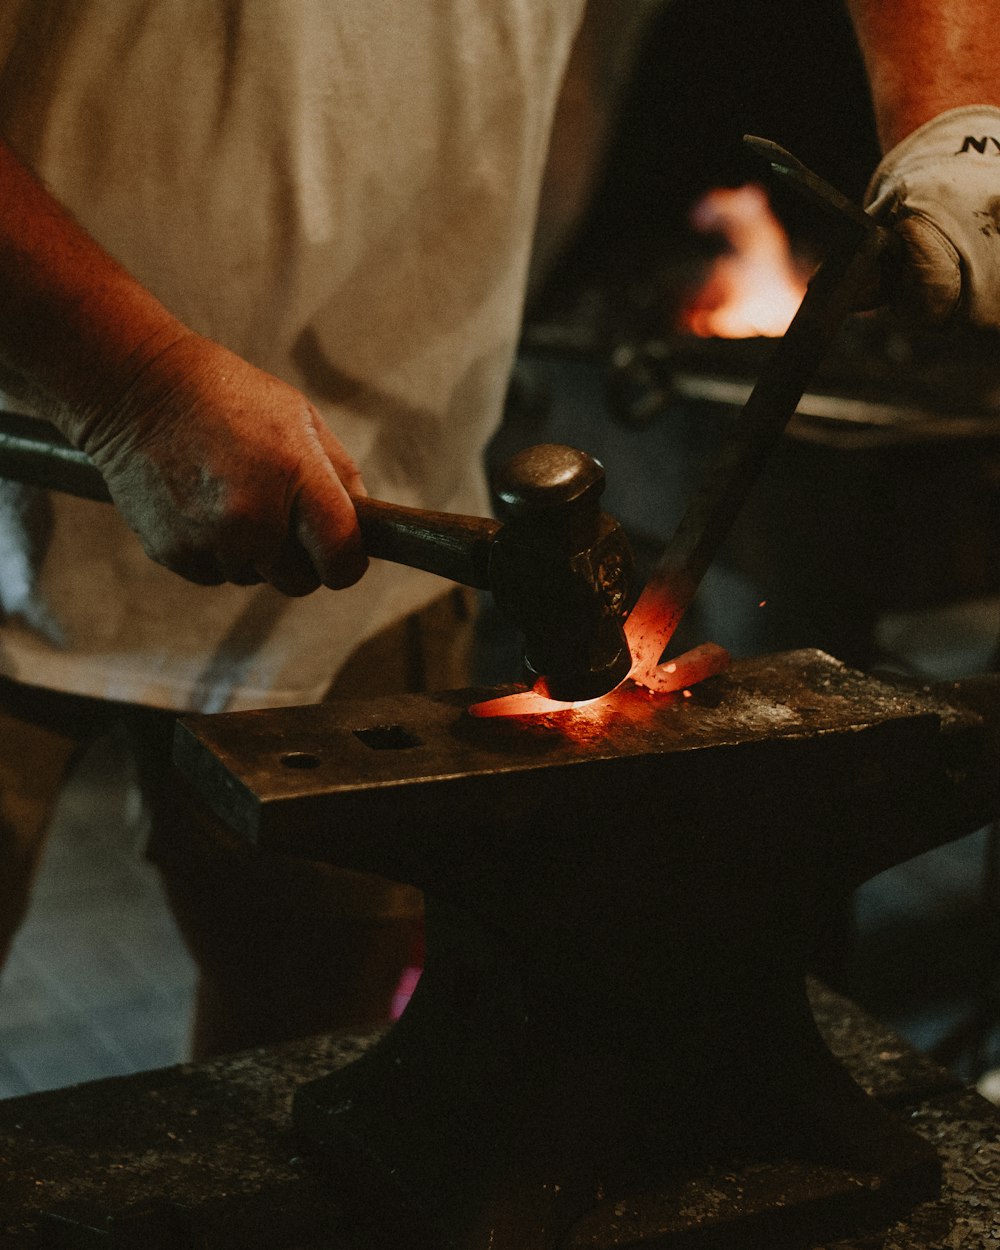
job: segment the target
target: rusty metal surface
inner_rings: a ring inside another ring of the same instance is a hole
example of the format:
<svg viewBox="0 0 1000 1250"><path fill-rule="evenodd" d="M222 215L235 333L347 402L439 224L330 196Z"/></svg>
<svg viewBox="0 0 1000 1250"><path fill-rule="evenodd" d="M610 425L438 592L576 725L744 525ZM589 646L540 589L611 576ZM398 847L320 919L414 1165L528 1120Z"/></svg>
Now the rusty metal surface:
<svg viewBox="0 0 1000 1250"><path fill-rule="evenodd" d="M353 1061L373 1038L317 1039L194 1065L184 1065L0 1102L0 1247L106 1247L110 1250L176 1250L197 1245L205 1250L249 1250L264 1247L303 1250L359 1250L345 1218L318 1175L303 1164L289 1121L293 1089L304 1080Z"/></svg>
<svg viewBox="0 0 1000 1250"><path fill-rule="evenodd" d="M338 702L308 707L186 718L179 727L174 758L196 795L248 842L403 879L426 888L447 888L448 868L461 858L489 858L523 837L578 850L599 809L617 809L625 820L641 801L646 828L628 819L637 856L692 825L713 822L721 839L736 827L747 831L803 804L821 823L807 838L834 830L857 875L875 871L984 823L994 800L982 726L976 715L922 692L904 692L857 673L819 652L807 650L736 662L729 672L692 688L690 698L621 690L598 705L531 720L474 720L464 710L483 691ZM879 840L866 839L873 820L879 823Z"/></svg>
<svg viewBox="0 0 1000 1250"><path fill-rule="evenodd" d="M0 1246L14 1250L59 1246L143 1247L195 1245L214 1250L361 1250L345 1213L330 1197L320 1165L302 1152L290 1130L289 1107L294 1089L364 1052L373 1039L334 1040L322 1038L191 1065L0 1102ZM810 998L824 1036L856 1080L908 1115L917 1132L933 1141L945 1164L942 1198L922 1205L886 1231L857 1231L841 1240L798 1243L812 1250L982 1250L1000 1230L1000 1113L846 1001L814 983ZM712 1168L687 1196L694 1207L708 1204L713 1176L721 1182L734 1171ZM777 1194L794 1174L771 1168L771 1190ZM646 1211L646 1228L653 1228L652 1211ZM784 1250L780 1243L768 1242L768 1250Z"/></svg>

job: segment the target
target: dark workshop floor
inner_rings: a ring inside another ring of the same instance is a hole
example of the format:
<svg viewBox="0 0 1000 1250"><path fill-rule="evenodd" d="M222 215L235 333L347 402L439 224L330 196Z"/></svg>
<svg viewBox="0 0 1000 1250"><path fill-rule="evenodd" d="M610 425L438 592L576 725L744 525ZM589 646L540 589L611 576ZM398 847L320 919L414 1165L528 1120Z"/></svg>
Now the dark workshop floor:
<svg viewBox="0 0 1000 1250"><path fill-rule="evenodd" d="M119 755L111 740L101 743L80 768L62 804L28 918L0 984L0 1098L183 1060L192 1001L193 969L172 924L152 869L143 860L141 818L129 805L126 785L107 786ZM968 1021L1000 940L1000 908L994 910L992 936L979 911L986 838L983 832L907 865L864 887L858 902L859 941L851 977L859 999L922 1048L954 1039L958 1064L969 1063L969 1045L958 1035ZM530 430L530 441L568 441L587 448L610 465L633 464L636 472L616 490L609 487L607 508L648 533L672 529L670 515L651 516L651 508L683 479L683 458L671 455L668 431L630 429L603 421L580 426L580 412L594 411L593 397L566 387L566 404ZM881 644L933 678L981 671L990 665L1000 631L1000 601L988 600L932 614L883 619ZM706 581L706 608L697 627L706 636L749 654L752 644L734 647L734 638L752 639L751 615L757 611L759 594L716 568ZM1000 1026L982 1032L976 1071L1000 1067ZM509 679L502 662L483 676Z"/></svg>

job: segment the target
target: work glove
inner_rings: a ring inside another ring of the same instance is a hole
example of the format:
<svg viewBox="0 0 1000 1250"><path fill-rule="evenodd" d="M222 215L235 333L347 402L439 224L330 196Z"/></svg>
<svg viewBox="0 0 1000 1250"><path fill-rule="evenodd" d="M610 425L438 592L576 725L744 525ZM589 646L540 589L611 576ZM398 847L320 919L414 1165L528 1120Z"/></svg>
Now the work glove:
<svg viewBox="0 0 1000 1250"><path fill-rule="evenodd" d="M893 229L901 243L902 263L888 297L914 310L924 319L934 323L963 320L977 326L1000 328L1000 109L986 105L958 108L944 112L914 131L882 159L869 184L864 201L879 221Z"/></svg>
<svg viewBox="0 0 1000 1250"><path fill-rule="evenodd" d="M258 369L212 341L188 331L150 359L114 399L58 422L74 444L87 452L101 471L116 505L152 559L193 582L210 585L226 582L247 585L267 582L288 595L306 595L322 584L336 589L356 582L366 566L351 495L365 494L357 468L311 404L294 388Z"/></svg>

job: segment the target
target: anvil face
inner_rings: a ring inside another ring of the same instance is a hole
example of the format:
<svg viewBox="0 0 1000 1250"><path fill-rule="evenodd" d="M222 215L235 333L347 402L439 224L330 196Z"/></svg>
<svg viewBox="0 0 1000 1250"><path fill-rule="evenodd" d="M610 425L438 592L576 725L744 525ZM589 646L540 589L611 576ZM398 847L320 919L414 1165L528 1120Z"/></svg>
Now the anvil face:
<svg viewBox="0 0 1000 1250"><path fill-rule="evenodd" d="M981 825L989 817L994 772L980 718L926 695L901 694L812 650L744 662L675 699L622 692L582 710L520 721L475 720L464 711L476 691L187 719L174 754L182 773L233 829L265 851L300 854L419 885L427 894L427 964L403 1019L359 1063L299 1091L296 1126L333 1152L367 1211L401 1211L434 1250L599 1250L639 1245L760 1246L760 1222L723 1229L717 1242L662 1196L698 1161L749 1160L791 1158L820 1171L800 1203L780 1180L769 1217L802 1228L804 1207L824 1213L816 1242L848 1222L880 1220L935 1192L937 1159L861 1095L820 1044L805 998L804 976L818 933L854 886L879 870ZM625 1239L614 1217L615 1199L638 1191L660 1195ZM393 1215L378 1246L397 1246L400 1221Z"/></svg>
<svg viewBox="0 0 1000 1250"><path fill-rule="evenodd" d="M450 882L456 861L487 861L522 839L543 840L575 861L591 839L629 841L637 854L683 834L693 821L733 848L729 831L741 842L757 828L798 827L800 849L814 859L822 852L822 828L835 831L844 874L859 879L959 834L985 802L975 785L956 786L948 751L971 751L966 772L983 754L982 742L972 733L978 719L927 695L905 693L849 669L819 652L803 651L737 662L729 672L673 697L621 690L596 704L548 717L479 721L464 711L483 692L469 691L342 701L304 707L186 718L174 744L177 766L203 799L237 834L267 850L298 854L407 881L432 891ZM819 815L824 802L835 808L816 830L795 815L798 803ZM876 814L880 823L878 840L866 837Z"/></svg>

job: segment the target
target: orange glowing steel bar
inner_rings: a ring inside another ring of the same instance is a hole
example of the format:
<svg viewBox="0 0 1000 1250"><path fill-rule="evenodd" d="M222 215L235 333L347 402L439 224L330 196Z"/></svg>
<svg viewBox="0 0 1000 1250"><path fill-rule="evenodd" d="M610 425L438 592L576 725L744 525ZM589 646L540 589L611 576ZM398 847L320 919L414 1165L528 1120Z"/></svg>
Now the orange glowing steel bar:
<svg viewBox="0 0 1000 1250"><path fill-rule="evenodd" d="M698 584L684 563L666 558L653 572L625 624L625 634L633 660L628 679L652 692L663 694L680 690L728 667L729 654L715 643L705 643L661 666L660 661ZM532 689L470 706L469 713L480 718L507 716L536 716L585 707L602 701L563 702L549 699L544 692L544 681L540 682Z"/></svg>
<svg viewBox="0 0 1000 1250"><path fill-rule="evenodd" d="M705 643L686 652L663 665L639 666L634 661L629 680L655 694L673 693L695 684L712 675L726 670L730 664L729 652L715 643ZM579 702L565 702L553 700L532 689L473 705L468 709L471 715L480 718L534 716L584 708L600 704L607 696Z"/></svg>
<svg viewBox="0 0 1000 1250"><path fill-rule="evenodd" d="M632 680L655 693L669 693L694 685L708 677L726 670L731 663L729 653L716 643L706 642L686 652L667 663L646 671L642 675L634 674Z"/></svg>
<svg viewBox="0 0 1000 1250"><path fill-rule="evenodd" d="M471 705L468 710L472 716L479 718L534 716L581 708L599 701L598 699L578 702L567 702L553 700L531 689Z"/></svg>
<svg viewBox="0 0 1000 1250"><path fill-rule="evenodd" d="M691 598L691 594L681 594L682 575L667 576L655 571L635 605L625 625L625 633L633 660L631 676L641 684L646 684L644 678L652 676L658 667L662 656Z"/></svg>

